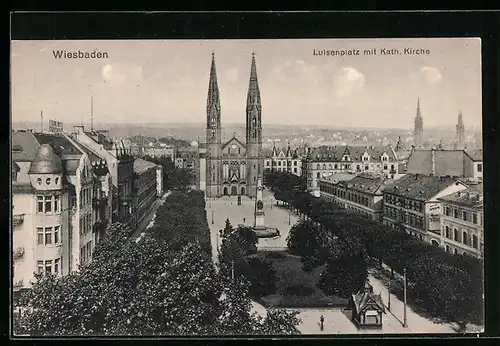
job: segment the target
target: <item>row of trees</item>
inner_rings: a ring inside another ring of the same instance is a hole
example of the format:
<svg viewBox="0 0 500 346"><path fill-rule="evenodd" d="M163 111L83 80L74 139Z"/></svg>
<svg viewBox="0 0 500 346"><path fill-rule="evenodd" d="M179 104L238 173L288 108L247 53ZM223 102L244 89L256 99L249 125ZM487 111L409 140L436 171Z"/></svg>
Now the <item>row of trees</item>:
<svg viewBox="0 0 500 346"><path fill-rule="evenodd" d="M440 248L419 240L401 231L392 229L380 223L356 213L345 210L330 202L310 195L299 186L289 190L297 179L290 173L272 172L272 178L267 180L275 194L275 198L282 201L320 226L322 230L328 234L335 235L339 240L353 245L360 244L369 256L377 258L401 274L406 268L409 282L413 283L412 294L421 307L435 316L449 321L483 323L483 260L464 255L453 255L444 251Z"/></svg>
<svg viewBox="0 0 500 346"><path fill-rule="evenodd" d="M295 317L282 310L269 310L265 318L257 316L251 312L248 283L243 280L226 280L217 273L212 262L209 249L209 232L206 219L202 220L204 211L204 196L198 192L182 193L177 191L167 198L163 207L158 211L155 229L138 240L129 239L130 230L126 225L116 223L109 225L105 239L97 245L91 262L76 272L66 276L38 275L32 289L21 297L22 313L17 322L15 334L80 336L99 335L210 335L239 334L296 334L298 321Z"/></svg>

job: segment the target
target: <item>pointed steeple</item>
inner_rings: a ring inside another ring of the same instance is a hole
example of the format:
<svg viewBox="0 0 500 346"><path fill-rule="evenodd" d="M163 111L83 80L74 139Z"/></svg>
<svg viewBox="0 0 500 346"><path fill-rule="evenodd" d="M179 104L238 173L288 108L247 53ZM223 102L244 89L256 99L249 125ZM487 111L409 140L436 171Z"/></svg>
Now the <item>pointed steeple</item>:
<svg viewBox="0 0 500 346"><path fill-rule="evenodd" d="M251 110L255 106L260 110L261 105L260 92L257 75L256 62L255 58L255 54L253 51L252 55L251 68L250 74L249 87L247 97L247 111Z"/></svg>
<svg viewBox="0 0 500 346"><path fill-rule="evenodd" d="M276 157L277 155L277 151L276 146L274 140L273 142L272 157Z"/></svg>
<svg viewBox="0 0 500 346"><path fill-rule="evenodd" d="M286 153L286 157L289 158L292 156L292 152L290 147L290 143L288 142L287 152Z"/></svg>
<svg viewBox="0 0 500 346"><path fill-rule="evenodd" d="M416 116L419 117L421 117L420 104L420 100L418 96L417 105L417 112Z"/></svg>
<svg viewBox="0 0 500 346"><path fill-rule="evenodd" d="M207 100L207 109L206 107L207 115L207 123L211 122L210 116L216 113L220 113L220 100L215 61L215 54L216 53L212 52L212 57L210 73L208 93ZM220 124L220 115L217 120Z"/></svg>
<svg viewBox="0 0 500 346"><path fill-rule="evenodd" d="M463 122L463 118L462 111L459 111L458 118L458 126L462 126L462 127L464 126Z"/></svg>
<svg viewBox="0 0 500 346"><path fill-rule="evenodd" d="M457 149L463 149L465 146L465 128L464 126L462 113L463 112L459 111L457 124L456 127L456 143L455 145Z"/></svg>
<svg viewBox="0 0 500 346"><path fill-rule="evenodd" d="M417 103L417 107L416 116L414 120L414 145L417 147L421 147L423 144L423 118L421 114L420 105L420 100L418 97Z"/></svg>

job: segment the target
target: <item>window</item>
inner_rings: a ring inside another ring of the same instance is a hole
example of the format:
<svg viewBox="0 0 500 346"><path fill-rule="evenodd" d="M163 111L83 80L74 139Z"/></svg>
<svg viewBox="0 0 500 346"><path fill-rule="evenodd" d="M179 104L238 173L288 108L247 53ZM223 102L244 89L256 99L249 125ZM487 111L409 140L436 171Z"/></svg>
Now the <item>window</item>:
<svg viewBox="0 0 500 346"><path fill-rule="evenodd" d="M468 234L464 231L462 234L462 240L464 245L469 245L468 236Z"/></svg>
<svg viewBox="0 0 500 346"><path fill-rule="evenodd" d="M482 164L478 164L477 166L477 170L478 172L482 172Z"/></svg>
<svg viewBox="0 0 500 346"><path fill-rule="evenodd" d="M456 256L458 253L458 252L456 248L455 247L453 252Z"/></svg>
<svg viewBox="0 0 500 346"><path fill-rule="evenodd" d="M46 260L45 263L45 273L52 273L52 260Z"/></svg>
<svg viewBox="0 0 500 346"><path fill-rule="evenodd" d="M320 176L320 172L317 172L317 177L319 180Z"/></svg>
<svg viewBox="0 0 500 346"><path fill-rule="evenodd" d="M45 245L51 245L52 243L52 227L46 227L45 230Z"/></svg>
<svg viewBox="0 0 500 346"><path fill-rule="evenodd" d="M266 166L270 166L270 162L268 160L266 163Z"/></svg>
<svg viewBox="0 0 500 346"><path fill-rule="evenodd" d="M445 234L446 238L450 238L450 231L449 226L445 226Z"/></svg>
<svg viewBox="0 0 500 346"><path fill-rule="evenodd" d="M59 268L60 259L55 259L54 262L54 273L57 274L59 273L60 266Z"/></svg>
<svg viewBox="0 0 500 346"><path fill-rule="evenodd" d="M281 166L281 161L278 161L278 166Z"/></svg>
<svg viewBox="0 0 500 346"><path fill-rule="evenodd" d="M55 179L55 184L58 184L59 180L59 179L57 176Z"/></svg>
<svg viewBox="0 0 500 346"><path fill-rule="evenodd" d="M388 166L386 165L385 164L383 169L386 170L388 169Z"/></svg>
<svg viewBox="0 0 500 346"><path fill-rule="evenodd" d="M37 245L44 245L44 229L41 227L37 227Z"/></svg>
<svg viewBox="0 0 500 346"><path fill-rule="evenodd" d="M445 246L446 252L450 252L450 248L449 245L447 245Z"/></svg>
<svg viewBox="0 0 500 346"><path fill-rule="evenodd" d="M391 171L395 171L395 167L394 164L391 164Z"/></svg>
<svg viewBox="0 0 500 346"><path fill-rule="evenodd" d="M59 244L60 242L60 226L55 226L54 229L54 244Z"/></svg>
<svg viewBox="0 0 500 346"><path fill-rule="evenodd" d="M338 164L334 164L334 169L338 169Z"/></svg>
<svg viewBox="0 0 500 346"><path fill-rule="evenodd" d="M473 235L472 238L472 245L476 250L478 247L478 237L475 235Z"/></svg>
<svg viewBox="0 0 500 346"><path fill-rule="evenodd" d="M294 173L297 173L297 168L295 166L293 170L294 170Z"/></svg>
<svg viewBox="0 0 500 346"><path fill-rule="evenodd" d="M254 163L253 168L256 169L256 165Z"/></svg>
<svg viewBox="0 0 500 346"><path fill-rule="evenodd" d="M459 238L459 233L457 229L455 227L454 232L454 240L456 241L460 241Z"/></svg>
<svg viewBox="0 0 500 346"><path fill-rule="evenodd" d="M293 164L295 166L297 166L297 161L294 161Z"/></svg>
<svg viewBox="0 0 500 346"><path fill-rule="evenodd" d="M37 261L37 273L41 274L42 272L43 274L44 268L44 262L42 261Z"/></svg>
<svg viewBox="0 0 500 346"><path fill-rule="evenodd" d="M472 221L475 225L476 223L477 225L478 221L477 213L472 213Z"/></svg>
<svg viewBox="0 0 500 346"><path fill-rule="evenodd" d="M40 185L42 184L42 179L40 178L37 179L37 184Z"/></svg>
<svg viewBox="0 0 500 346"><path fill-rule="evenodd" d="M60 211L60 197L59 195L55 195L54 198L54 212L56 213Z"/></svg>
<svg viewBox="0 0 500 346"><path fill-rule="evenodd" d="M51 181L51 178L47 178L46 180L46 184L49 185L50 185Z"/></svg>
<svg viewBox="0 0 500 346"><path fill-rule="evenodd" d="M37 212L39 213L43 213L43 203L44 197L42 196L37 196Z"/></svg>
<svg viewBox="0 0 500 346"><path fill-rule="evenodd" d="M45 208L45 213L51 213L52 211L52 196L44 196Z"/></svg>
<svg viewBox="0 0 500 346"><path fill-rule="evenodd" d="M454 218L459 218L458 213L459 215L459 213L458 209L454 209Z"/></svg>
<svg viewBox="0 0 500 346"><path fill-rule="evenodd" d="M462 212L462 217L464 221L468 221L468 213L465 211Z"/></svg>
<svg viewBox="0 0 500 346"><path fill-rule="evenodd" d="M445 209L445 214L446 216L450 216L451 215L451 211L449 207L446 206Z"/></svg>

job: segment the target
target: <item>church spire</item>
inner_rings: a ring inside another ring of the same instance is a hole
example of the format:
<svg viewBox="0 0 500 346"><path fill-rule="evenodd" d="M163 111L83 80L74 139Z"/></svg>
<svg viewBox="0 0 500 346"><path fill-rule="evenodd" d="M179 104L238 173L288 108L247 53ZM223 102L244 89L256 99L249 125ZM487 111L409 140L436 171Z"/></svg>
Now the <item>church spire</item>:
<svg viewBox="0 0 500 346"><path fill-rule="evenodd" d="M416 116L414 122L414 143L415 147L422 147L423 143L423 118L421 114L420 105L420 100L418 97L417 103L417 107Z"/></svg>
<svg viewBox="0 0 500 346"><path fill-rule="evenodd" d="M207 113L206 139L207 143L221 143L221 112L219 92L216 69L215 60L215 55L212 51L212 58L210 72L209 82L206 111Z"/></svg>
<svg viewBox="0 0 500 346"><path fill-rule="evenodd" d="M220 102L219 91L217 77L215 59L215 54L216 53L212 52L212 59L211 64L209 84L207 100L207 109L206 107L207 115L207 121L211 121L209 115L215 115L212 113L220 113ZM218 114L219 116L218 122L220 123L220 114Z"/></svg>
<svg viewBox="0 0 500 346"><path fill-rule="evenodd" d="M261 103L260 96L260 91L258 83L256 64L255 58L255 54L253 51L252 56L251 69L250 74L249 87L247 97L247 111L250 111L255 106L260 110Z"/></svg>
<svg viewBox="0 0 500 346"><path fill-rule="evenodd" d="M421 117L420 104L420 100L418 96L417 105L417 112L416 116L419 117Z"/></svg>

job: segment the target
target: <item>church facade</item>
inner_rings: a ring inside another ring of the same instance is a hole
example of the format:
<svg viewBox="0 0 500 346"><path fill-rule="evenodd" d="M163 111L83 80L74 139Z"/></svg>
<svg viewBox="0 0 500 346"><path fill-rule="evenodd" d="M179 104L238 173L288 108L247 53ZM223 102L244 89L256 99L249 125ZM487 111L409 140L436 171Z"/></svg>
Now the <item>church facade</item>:
<svg viewBox="0 0 500 346"><path fill-rule="evenodd" d="M263 176L264 164L264 157L262 147L261 97L258 83L255 54L252 54L249 85L246 106L246 135L245 142L234 135L229 141L222 142L221 109L214 52L212 55L206 111L206 138L204 149L199 152L200 167L198 187L205 192L205 196L212 198L227 195L240 195L256 197L258 178Z"/></svg>

